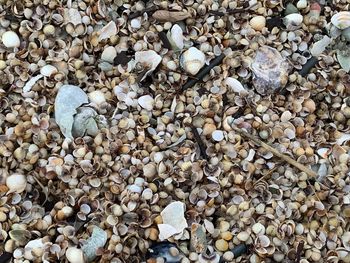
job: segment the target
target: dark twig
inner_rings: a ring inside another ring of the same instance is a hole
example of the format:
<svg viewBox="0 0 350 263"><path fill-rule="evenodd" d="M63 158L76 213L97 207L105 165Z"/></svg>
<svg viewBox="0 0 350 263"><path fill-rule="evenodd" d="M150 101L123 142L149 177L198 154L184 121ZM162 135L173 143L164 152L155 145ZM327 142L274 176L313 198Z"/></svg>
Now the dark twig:
<svg viewBox="0 0 350 263"><path fill-rule="evenodd" d="M300 75L304 77L308 74L313 67L318 63L318 59L316 57L312 57L306 62L308 63L304 64L302 68L299 72Z"/></svg>
<svg viewBox="0 0 350 263"><path fill-rule="evenodd" d="M5 263L9 261L12 257L12 253L4 252L0 255L0 263Z"/></svg>
<svg viewBox="0 0 350 263"><path fill-rule="evenodd" d="M152 7L145 8L145 9L141 11L137 11L129 15L128 18L130 20L138 17L143 15L145 13L151 13L157 10L158 9L157 6L150 6Z"/></svg>
<svg viewBox="0 0 350 263"><path fill-rule="evenodd" d="M199 147L201 155L204 159L207 159L208 157L206 153L206 148L204 143L199 134L197 130L197 128L192 125L191 124L191 129L195 139Z"/></svg>
<svg viewBox="0 0 350 263"><path fill-rule="evenodd" d="M240 244L236 246L231 250L232 254L233 252L234 258L237 258L242 255L247 253L248 251L248 246L245 244ZM221 257L219 263L227 262L228 261L224 260L222 256Z"/></svg>
<svg viewBox="0 0 350 263"><path fill-rule="evenodd" d="M212 10L209 11L209 13L214 15L221 16L237 14L242 13L254 13L254 11L249 9L230 9L225 12L218 11Z"/></svg>
<svg viewBox="0 0 350 263"><path fill-rule="evenodd" d="M296 252L296 256L295 263L299 263L301 258L301 256L304 246L304 242L305 241L301 240L298 245L297 248Z"/></svg>
<svg viewBox="0 0 350 263"><path fill-rule="evenodd" d="M183 91L194 86L197 82L201 81L210 71L213 68L221 63L225 56L223 53L219 56L218 56L211 61L209 65L206 66L202 69L199 72L195 77L195 78L188 81L185 84L182 88L182 92Z"/></svg>
<svg viewBox="0 0 350 263"><path fill-rule="evenodd" d="M164 31L160 31L162 32L159 32L159 37L161 40L163 44L164 48L171 49L172 49L171 43L169 41L165 32Z"/></svg>

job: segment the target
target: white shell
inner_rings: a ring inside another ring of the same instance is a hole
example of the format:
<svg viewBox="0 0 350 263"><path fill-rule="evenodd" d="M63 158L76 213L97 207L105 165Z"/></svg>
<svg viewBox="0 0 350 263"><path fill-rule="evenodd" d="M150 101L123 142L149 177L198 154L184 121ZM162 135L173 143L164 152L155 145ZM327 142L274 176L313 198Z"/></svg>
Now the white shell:
<svg viewBox="0 0 350 263"><path fill-rule="evenodd" d="M95 103L96 105L100 105L102 103L106 101L106 100L105 96L103 92L99 90L95 90L95 91L89 93L88 96L91 102Z"/></svg>
<svg viewBox="0 0 350 263"><path fill-rule="evenodd" d="M233 92L246 94L248 93L246 89L243 86L238 80L231 77L227 77L224 82L225 84L231 88Z"/></svg>
<svg viewBox="0 0 350 263"><path fill-rule="evenodd" d="M212 139L215 141L219 142L223 140L224 138L224 136L223 131L219 130L215 130L212 134Z"/></svg>
<svg viewBox="0 0 350 263"><path fill-rule="evenodd" d="M114 61L114 59L117 55L117 52L115 48L111 46L109 46L105 48L101 55L101 60L111 63L115 62Z"/></svg>
<svg viewBox="0 0 350 263"><path fill-rule="evenodd" d="M35 84L39 79L43 78L43 75L40 74L36 76L31 78L25 85L23 88L23 92L29 92Z"/></svg>
<svg viewBox="0 0 350 263"><path fill-rule="evenodd" d="M249 23L250 23L250 25L254 30L261 31L266 25L266 18L263 16L256 16L252 18Z"/></svg>
<svg viewBox="0 0 350 263"><path fill-rule="evenodd" d="M327 36L324 36L322 39L314 43L311 49L310 48L310 52L313 56L317 57L325 50L327 46L331 43L332 39Z"/></svg>
<svg viewBox="0 0 350 263"><path fill-rule="evenodd" d="M148 64L149 68L150 68L144 75L140 81L141 81L147 77L147 75L148 75L154 71L161 61L162 60L161 56L156 53L156 52L152 50L147 50L149 51L140 51L135 53L135 63Z"/></svg>
<svg viewBox="0 0 350 263"><path fill-rule="evenodd" d="M40 73L44 76L49 77L53 74L57 73L58 72L57 68L51 65L46 65L42 67L40 71Z"/></svg>
<svg viewBox="0 0 350 263"><path fill-rule="evenodd" d="M114 21L112 21L107 24L107 25L102 28L100 32L99 41L101 41L117 34L117 29L116 25Z"/></svg>
<svg viewBox="0 0 350 263"><path fill-rule="evenodd" d="M342 30L350 27L350 12L348 11L342 11L332 16L331 21L332 24L337 27L337 28Z"/></svg>
<svg viewBox="0 0 350 263"><path fill-rule="evenodd" d="M11 31L6 31L2 36L2 41L4 45L8 48L19 47L20 45L20 40L18 36L15 32Z"/></svg>
<svg viewBox="0 0 350 263"><path fill-rule="evenodd" d="M308 1L306 0L299 0L297 3L297 8L299 9L303 9L307 7L308 3Z"/></svg>
<svg viewBox="0 0 350 263"><path fill-rule="evenodd" d="M292 13L294 14L290 14L284 17L283 22L287 28L288 30L292 30L296 29L300 27L303 21L303 16L300 14Z"/></svg>
<svg viewBox="0 0 350 263"><path fill-rule="evenodd" d="M164 209L161 213L161 215L163 223L158 225L159 229L159 236L160 240L162 240L166 239L175 234L182 233L182 232L188 225L186 220L184 216L185 208L185 204L179 201L176 201L171 203L167 206Z"/></svg>
<svg viewBox="0 0 350 263"><path fill-rule="evenodd" d="M83 251L82 250L75 247L69 247L66 252L66 256L67 260L71 263L85 263Z"/></svg>
<svg viewBox="0 0 350 263"><path fill-rule="evenodd" d="M196 75L203 66L204 66L205 62L205 56L203 52L194 47L191 47L181 55L180 62L181 67L187 72L191 74L192 75Z"/></svg>
<svg viewBox="0 0 350 263"><path fill-rule="evenodd" d="M179 49L182 50L184 46L184 42L183 31L179 25L175 24L171 29L170 34L171 41L174 46Z"/></svg>
<svg viewBox="0 0 350 263"><path fill-rule="evenodd" d="M80 13L77 9L74 8L64 9L64 15L65 23L71 23L75 26L76 26L82 23L82 19Z"/></svg>
<svg viewBox="0 0 350 263"><path fill-rule="evenodd" d="M139 18L134 18L136 19L132 19L130 23L132 28L134 29L138 29L141 28L141 19Z"/></svg>
<svg viewBox="0 0 350 263"><path fill-rule="evenodd" d="M21 174L16 174L18 173L10 175L6 179L6 185L9 189L10 194L11 193L16 192L16 193L20 193L24 191L27 185L27 181L25 176Z"/></svg>
<svg viewBox="0 0 350 263"><path fill-rule="evenodd" d="M154 99L149 95L145 95L138 98L138 102L141 107L149 111L151 111L153 108L154 103Z"/></svg>

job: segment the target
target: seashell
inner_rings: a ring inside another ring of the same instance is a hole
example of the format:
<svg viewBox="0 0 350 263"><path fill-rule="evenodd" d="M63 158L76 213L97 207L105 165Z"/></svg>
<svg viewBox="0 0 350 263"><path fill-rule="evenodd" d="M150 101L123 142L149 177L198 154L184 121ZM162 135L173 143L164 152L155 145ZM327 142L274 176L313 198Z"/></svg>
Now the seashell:
<svg viewBox="0 0 350 263"><path fill-rule="evenodd" d="M66 24L70 23L76 26L82 23L82 19L80 13L77 9L71 8L66 8L64 11L64 23Z"/></svg>
<svg viewBox="0 0 350 263"><path fill-rule="evenodd" d="M350 12L348 11L342 11L332 16L331 21L332 24L339 29L343 30L350 27Z"/></svg>
<svg viewBox="0 0 350 263"><path fill-rule="evenodd" d="M191 47L181 55L180 60L180 64L181 66L184 70L192 75L196 75L199 71L205 64L205 56L203 52L194 47Z"/></svg>
<svg viewBox="0 0 350 263"><path fill-rule="evenodd" d="M318 155L319 155L323 158L327 158L330 152L330 149L328 148L321 148L317 150Z"/></svg>
<svg viewBox="0 0 350 263"><path fill-rule="evenodd" d="M141 18L134 18L136 19L132 19L130 23L131 27L134 29L140 29L141 27Z"/></svg>
<svg viewBox="0 0 350 263"><path fill-rule="evenodd" d="M303 20L303 16L301 14L297 14L293 13L288 15L283 18L283 22L287 29L288 30L295 30L299 28L302 24Z"/></svg>
<svg viewBox="0 0 350 263"><path fill-rule="evenodd" d="M115 48L111 46L107 46L109 47L106 47L103 51L101 55L101 60L103 60L107 62L112 63L114 62L114 58L117 56L117 52Z"/></svg>
<svg viewBox="0 0 350 263"><path fill-rule="evenodd" d="M10 193L22 193L26 188L27 184L27 180L25 176L21 174L16 174L18 173L10 175L6 179L6 185L8 188Z"/></svg>
<svg viewBox="0 0 350 263"><path fill-rule="evenodd" d="M350 55L347 55L347 52L341 51L342 50L337 50L337 59L340 65L346 72L350 72Z"/></svg>
<svg viewBox="0 0 350 263"><path fill-rule="evenodd" d="M15 32L11 31L6 31L6 32L2 34L2 41L4 45L8 48L20 47L20 40L18 36Z"/></svg>
<svg viewBox="0 0 350 263"><path fill-rule="evenodd" d="M257 31L261 31L266 25L266 18L263 16L256 16L252 18L249 23L250 23L250 25L253 29Z"/></svg>
<svg viewBox="0 0 350 263"><path fill-rule="evenodd" d="M101 41L105 39L107 39L111 37L116 35L118 31L116 25L114 21L111 21L100 30L99 41Z"/></svg>
<svg viewBox="0 0 350 263"><path fill-rule="evenodd" d="M212 139L215 141L219 142L223 140L224 138L224 136L223 131L219 130L215 130L212 134Z"/></svg>
<svg viewBox="0 0 350 263"><path fill-rule="evenodd" d="M75 247L69 247L66 251L66 257L69 262L70 263L85 263L85 260L84 255L82 250Z"/></svg>
<svg viewBox="0 0 350 263"><path fill-rule="evenodd" d="M288 79L288 73L290 66L276 49L266 46L264 46L259 49L251 66L253 73L253 84L257 92L263 95L272 93L273 92L286 84Z"/></svg>
<svg viewBox="0 0 350 263"><path fill-rule="evenodd" d="M162 220L163 224L158 224L159 230L159 239L162 241L178 233L182 233L183 230L188 227L188 225L184 216L185 208L185 204L179 201L175 201L166 206L161 213Z"/></svg>
<svg viewBox="0 0 350 263"><path fill-rule="evenodd" d="M231 77L227 77L224 82L224 83L232 89L232 91L237 93L244 94L248 94L248 92L238 80Z"/></svg>
<svg viewBox="0 0 350 263"><path fill-rule="evenodd" d="M44 76L40 74L36 76L31 78L25 85L23 88L23 92L26 93L24 92L29 92L38 80L44 77Z"/></svg>
<svg viewBox="0 0 350 263"><path fill-rule="evenodd" d="M317 57L325 50L327 46L331 43L332 39L327 36L324 36L322 39L314 43L311 49L310 48L310 52L313 56Z"/></svg>
<svg viewBox="0 0 350 263"><path fill-rule="evenodd" d="M97 104L95 105L99 105L105 102L106 102L106 100L105 96L103 92L99 90L95 90L95 91L89 93L88 96L91 102Z"/></svg>
<svg viewBox="0 0 350 263"><path fill-rule="evenodd" d="M183 31L181 27L179 25L175 24L171 29L169 33L167 34L169 35L168 37L174 50L182 50L184 46L184 42Z"/></svg>
<svg viewBox="0 0 350 263"><path fill-rule="evenodd" d="M83 104L88 103L88 97L84 91L77 86L69 85L63 85L58 91L55 101L55 120L59 127L60 127L61 131L65 137L73 139L72 132L73 125L74 121L74 117L73 116L78 112L75 110Z"/></svg>
<svg viewBox="0 0 350 263"><path fill-rule="evenodd" d="M155 12L154 12L152 16L155 19L161 22L176 22L184 20L190 17L191 16L189 13L183 12L178 11L180 12L173 11L175 12L164 10L159 10Z"/></svg>
<svg viewBox="0 0 350 263"><path fill-rule="evenodd" d="M40 73L44 76L49 77L54 74L58 72L57 68L51 65L45 65L45 66L41 68Z"/></svg>
<svg viewBox="0 0 350 263"><path fill-rule="evenodd" d="M306 0L299 0L297 3L297 8L300 9L305 9L307 6L308 5L308 1Z"/></svg>
<svg viewBox="0 0 350 263"><path fill-rule="evenodd" d="M147 76L148 75L154 71L161 61L162 60L161 56L156 53L156 52L152 50L148 50L146 51L139 51L135 53L135 63L138 64L147 65L147 69L148 67L149 69L143 76L140 81L144 80Z"/></svg>
<svg viewBox="0 0 350 263"><path fill-rule="evenodd" d="M154 99L149 95L145 95L138 98L138 102L141 107L149 111L151 111L153 109L154 103Z"/></svg>

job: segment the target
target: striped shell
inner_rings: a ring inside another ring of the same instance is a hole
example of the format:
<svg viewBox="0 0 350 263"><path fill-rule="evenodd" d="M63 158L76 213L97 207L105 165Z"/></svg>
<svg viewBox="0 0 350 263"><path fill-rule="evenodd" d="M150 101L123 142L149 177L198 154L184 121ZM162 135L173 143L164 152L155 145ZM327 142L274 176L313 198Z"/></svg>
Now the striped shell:
<svg viewBox="0 0 350 263"><path fill-rule="evenodd" d="M347 28L350 27L350 12L348 11L342 11L332 16L331 21L332 24L339 29L341 29L342 30Z"/></svg>

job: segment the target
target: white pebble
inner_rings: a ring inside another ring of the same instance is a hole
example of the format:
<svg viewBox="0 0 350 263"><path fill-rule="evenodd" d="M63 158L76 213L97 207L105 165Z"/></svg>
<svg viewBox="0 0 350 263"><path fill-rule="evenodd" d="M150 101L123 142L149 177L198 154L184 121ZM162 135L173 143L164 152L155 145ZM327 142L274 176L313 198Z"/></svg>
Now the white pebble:
<svg viewBox="0 0 350 263"><path fill-rule="evenodd" d="M84 255L82 250L75 247L69 247L66 252L66 256L67 260L71 263L83 263L85 262Z"/></svg>
<svg viewBox="0 0 350 263"><path fill-rule="evenodd" d="M6 31L2 36L2 41L4 45L8 48L19 47L20 45L20 40L18 36L15 32L11 31Z"/></svg>
<svg viewBox="0 0 350 263"><path fill-rule="evenodd" d="M219 130L215 130L212 134L212 139L218 142L222 141L224 138L224 136L223 131Z"/></svg>

